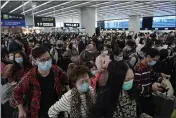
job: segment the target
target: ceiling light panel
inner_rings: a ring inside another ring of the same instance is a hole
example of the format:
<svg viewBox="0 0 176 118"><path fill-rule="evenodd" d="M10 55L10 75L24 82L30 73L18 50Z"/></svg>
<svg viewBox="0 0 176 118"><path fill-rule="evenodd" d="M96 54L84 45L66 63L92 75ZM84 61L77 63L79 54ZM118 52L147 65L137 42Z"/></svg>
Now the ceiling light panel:
<svg viewBox="0 0 176 118"><path fill-rule="evenodd" d="M56 12L69 9L80 6L90 3L91 2L86 2L78 4L72 6L63 8L64 9L55 10L55 12ZM53 14L53 11L52 11L50 12L48 12L40 15Z"/></svg>
<svg viewBox="0 0 176 118"><path fill-rule="evenodd" d="M65 14L55 15L55 17L58 16L69 15L74 16L76 13L76 15L80 15L80 13L76 12L71 12L73 13Z"/></svg>
<svg viewBox="0 0 176 118"><path fill-rule="evenodd" d="M34 7L23 12L20 14L23 14L30 11L40 7L45 5L53 1L54 0L50 0L50 1L44 3Z"/></svg>
<svg viewBox="0 0 176 118"><path fill-rule="evenodd" d="M65 5L72 2L73 1L67 1L69 2L65 2L61 4L47 8L44 9L34 13L35 14L37 14L47 10L53 9L57 7Z"/></svg>
<svg viewBox="0 0 176 118"><path fill-rule="evenodd" d="M118 9L131 8L136 7L140 7L149 6L147 5L143 5L143 3L139 3L137 4L131 4L123 6L116 7L118 6L114 7L113 7L106 9L102 8L104 9L98 8L97 11L101 11L106 10L119 8ZM136 6L139 5L141 6ZM115 6L114 4L113 6ZM110 7L109 5L108 7Z"/></svg>
<svg viewBox="0 0 176 118"><path fill-rule="evenodd" d="M30 0L21 5L9 12L12 13L22 7L23 7L23 4L25 6L26 5L30 2L32 1Z"/></svg>
<svg viewBox="0 0 176 118"><path fill-rule="evenodd" d="M101 7L97 8L100 9L104 9L110 7L111 8L116 6L116 7L129 4L129 3L132 4L135 2L122 2L124 3L119 2L121 3L114 3L114 4Z"/></svg>
<svg viewBox="0 0 176 118"><path fill-rule="evenodd" d="M8 4L10 0L8 0L1 6L1 10L2 9Z"/></svg>
<svg viewBox="0 0 176 118"><path fill-rule="evenodd" d="M72 12L76 11L79 12L81 11L77 9L72 9L74 10L71 10L63 12L56 13L55 15L60 15ZM53 16L53 14L49 15L47 16ZM54 12L54 11L53 10L53 12Z"/></svg>
<svg viewBox="0 0 176 118"><path fill-rule="evenodd" d="M112 1L108 1L110 2L106 2L102 3L89 6L90 7L97 7L101 5L106 5L110 3L112 3Z"/></svg>

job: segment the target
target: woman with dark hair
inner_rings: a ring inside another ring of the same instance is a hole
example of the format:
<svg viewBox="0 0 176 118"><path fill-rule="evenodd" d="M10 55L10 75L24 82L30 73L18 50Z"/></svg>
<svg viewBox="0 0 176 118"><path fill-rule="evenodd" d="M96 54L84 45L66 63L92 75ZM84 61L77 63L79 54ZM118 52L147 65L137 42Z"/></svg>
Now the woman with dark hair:
<svg viewBox="0 0 176 118"><path fill-rule="evenodd" d="M8 64L4 69L4 70L1 75L2 76L2 80L0 81L4 81L3 84L7 84L3 86L7 86L9 87L8 89L8 93L7 91L3 91L5 89L2 89L2 94L3 93L5 93L5 96L1 97L2 101L1 101L3 109L5 110L3 111L4 117L12 117L14 110L10 105L9 107L9 100L12 94L12 91L13 89L21 79L23 75L29 71L32 67L31 63L29 63L25 55L22 51L19 51L14 53L13 64Z"/></svg>
<svg viewBox="0 0 176 118"><path fill-rule="evenodd" d="M109 64L108 69L109 77L106 85L102 92L97 96L95 107L93 108L92 117L100 117L127 118L133 118L137 117L137 106L135 98L134 90L132 90L134 74L131 68L123 61L111 61Z"/></svg>
<svg viewBox="0 0 176 118"><path fill-rule="evenodd" d="M145 39L144 38L140 38L139 44L137 45L136 52L139 52L141 49L142 48L145 46Z"/></svg>
<svg viewBox="0 0 176 118"><path fill-rule="evenodd" d="M70 118L84 118L89 116L90 114L91 109L94 102L94 91L92 87L90 87L89 81L90 83L90 79L89 79L92 75L90 71L87 67L83 66L76 66L73 71L69 74L69 82L71 90L70 90L62 96L60 100L50 107L49 111L48 112L49 117L53 117L51 118L57 117L58 114L63 111L67 111Z"/></svg>
<svg viewBox="0 0 176 118"><path fill-rule="evenodd" d="M161 49L160 52L160 58L159 59L153 67L153 68L155 72L164 73L168 75L171 75L173 69L172 68L172 62L170 61L173 61L169 58L167 58L168 56L168 50L166 49Z"/></svg>
<svg viewBox="0 0 176 118"><path fill-rule="evenodd" d="M6 69L11 71L8 72L10 73L3 73L2 76L3 78L4 76L8 78L8 82L10 83L12 82L16 82L20 81L21 77L29 70L32 68L32 64L28 61L25 55L22 51L18 51L14 53L13 64L7 65L7 67L5 67L4 71L6 71Z"/></svg>
<svg viewBox="0 0 176 118"><path fill-rule="evenodd" d="M110 61L110 58L108 54L109 52L107 46L103 45L100 45L99 47L99 51L102 53L96 58L95 64L97 68L98 71L101 72L102 72L100 76L100 78L98 82L99 86L97 89L98 91L96 92L101 91L101 89L105 86L108 79L108 75L107 68Z"/></svg>
<svg viewBox="0 0 176 118"><path fill-rule="evenodd" d="M123 50L121 48L117 47L115 47L111 53L110 55L110 59L113 60L118 61L123 60Z"/></svg>

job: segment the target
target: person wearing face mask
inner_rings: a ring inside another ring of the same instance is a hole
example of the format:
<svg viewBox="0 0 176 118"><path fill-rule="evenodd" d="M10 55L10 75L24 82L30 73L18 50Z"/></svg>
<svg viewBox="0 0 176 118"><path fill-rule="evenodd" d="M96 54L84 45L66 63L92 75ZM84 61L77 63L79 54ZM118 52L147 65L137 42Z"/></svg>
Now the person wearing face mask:
<svg viewBox="0 0 176 118"><path fill-rule="evenodd" d="M59 112L65 111L68 113L66 117L75 118L85 118L89 116L90 116L92 106L94 102L94 91L92 87L90 87L90 83L89 82L92 75L89 69L86 67L82 65L78 65L78 66L74 68L74 70L70 73L69 78L69 84L71 89L61 97L61 99L51 106L48 112L49 117L53 118L58 116L57 115L61 113Z"/></svg>
<svg viewBox="0 0 176 118"><path fill-rule="evenodd" d="M93 66L94 65L95 65L94 61L95 59L95 55L94 50L95 52L95 46L92 44L88 44L90 45L87 45L86 49L81 52L79 62L80 60L80 63L87 66L88 68L92 68Z"/></svg>
<svg viewBox="0 0 176 118"><path fill-rule="evenodd" d="M156 107L154 103L154 98L153 100L152 92L161 91L161 92L164 90L162 89L167 87L164 80L163 80L162 76L164 76L164 74L154 72L152 68L156 63L158 60L160 56L160 52L156 49L154 48L150 48L152 49L148 49L146 56L142 61L137 64L134 70L135 74L134 81L134 86L132 87L137 88L137 89L139 93L138 94L140 95L139 99L141 107L142 112L146 113L152 116L154 116L155 111L155 107Z"/></svg>
<svg viewBox="0 0 176 118"><path fill-rule="evenodd" d="M19 113L18 117L29 117L33 118L42 117L48 117L47 110L48 112L49 107L57 101L62 95L64 91L61 90L63 90L62 86L66 86L64 88L70 89L69 88L66 74L57 66L52 65L52 62L51 57L48 51L47 47L40 45L42 46L37 47L32 50L32 56L35 60L36 66L30 70L23 76L21 80L15 88L14 88L12 96L10 100L11 106L16 107L14 108L18 107ZM23 96L31 96L31 98L26 98L31 100L30 101L28 108L31 111L24 111L26 110L22 103L23 103ZM28 112L29 114L25 113Z"/></svg>
<svg viewBox="0 0 176 118"><path fill-rule="evenodd" d="M113 61L119 61L123 60L123 52L121 48L117 47L115 47L110 55L110 59Z"/></svg>
<svg viewBox="0 0 176 118"><path fill-rule="evenodd" d="M99 90L97 91L101 91L101 89L105 86L108 79L108 75L107 68L110 61L110 56L109 58L107 47L103 45L101 45L100 44L99 49L101 53L96 59L95 64L97 67L98 71L102 71L101 76L100 74L100 78L98 82L99 84L99 89L98 87Z"/></svg>
<svg viewBox="0 0 176 118"><path fill-rule="evenodd" d="M135 42L130 40L131 41L127 41L127 45L124 47L123 52L123 59L127 61L128 61L132 58L136 51L136 43Z"/></svg>
<svg viewBox="0 0 176 118"><path fill-rule="evenodd" d="M127 63L122 60L123 61L111 61L108 66L108 71L109 75L107 83L103 90L97 97L95 106L93 108L91 117L98 118L103 118L101 117L110 118L135 118L141 114L140 110L139 109L138 100L136 96L136 92L135 89L132 88L134 79L134 75L133 70L129 67Z"/></svg>
<svg viewBox="0 0 176 118"><path fill-rule="evenodd" d="M11 83L15 81L16 82L20 81L21 77L28 71L32 68L32 65L31 64L27 59L25 55L22 51L18 51L14 53L14 54L12 62L13 60L13 64L9 64L8 67L10 67L11 73L8 74L8 82Z"/></svg>
<svg viewBox="0 0 176 118"><path fill-rule="evenodd" d="M63 57L63 55L62 57L63 53L67 50L66 49L64 42L60 40L59 39L56 43L56 49L55 54L58 55L58 58L56 62L61 60Z"/></svg>
<svg viewBox="0 0 176 118"><path fill-rule="evenodd" d="M5 53L5 58L1 60L3 60L3 61L6 65L9 64L13 64L14 57L14 53L13 52L9 52L7 56L6 55ZM0 57L3 57L3 50L2 52L2 56Z"/></svg>
<svg viewBox="0 0 176 118"><path fill-rule="evenodd" d="M144 47L139 51L137 52L130 58L129 63L133 69L134 69L137 63L138 63L145 58L146 53L148 49L149 48Z"/></svg>
<svg viewBox="0 0 176 118"><path fill-rule="evenodd" d="M3 88L6 86L8 86L8 88L6 89L1 89L3 90L1 91L5 94L2 98L1 96L2 100L1 103L2 103L4 110L4 117L12 117L13 115L14 109L10 106L9 105L9 100L11 96L12 92L12 90L18 83L19 82L20 82L23 75L32 68L32 66L26 58L26 57L23 52L19 51L14 53L13 64L10 64L6 65L6 66L3 71L1 75L2 76L2 80L0 81L4 81L3 86Z"/></svg>

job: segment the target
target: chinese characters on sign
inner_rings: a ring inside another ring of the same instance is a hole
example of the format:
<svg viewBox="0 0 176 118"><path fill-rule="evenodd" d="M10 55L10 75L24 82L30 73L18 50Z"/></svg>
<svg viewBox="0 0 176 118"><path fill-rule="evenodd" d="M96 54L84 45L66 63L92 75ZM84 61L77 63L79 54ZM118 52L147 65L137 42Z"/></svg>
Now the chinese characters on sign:
<svg viewBox="0 0 176 118"><path fill-rule="evenodd" d="M34 20L35 22L35 26L38 27L55 27L56 26L55 19L56 18L48 17L35 17Z"/></svg>
<svg viewBox="0 0 176 118"><path fill-rule="evenodd" d="M79 27L79 23L64 23L64 27Z"/></svg>

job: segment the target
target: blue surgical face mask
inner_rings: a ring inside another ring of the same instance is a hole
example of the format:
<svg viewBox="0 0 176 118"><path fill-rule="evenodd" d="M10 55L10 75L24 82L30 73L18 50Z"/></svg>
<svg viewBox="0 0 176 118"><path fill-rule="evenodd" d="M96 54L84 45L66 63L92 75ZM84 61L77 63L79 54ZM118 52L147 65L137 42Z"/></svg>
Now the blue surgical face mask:
<svg viewBox="0 0 176 118"><path fill-rule="evenodd" d="M19 58L15 58L15 60L17 63L22 64L23 62L23 58L21 57Z"/></svg>
<svg viewBox="0 0 176 118"><path fill-rule="evenodd" d="M123 84L122 88L127 91L131 89L133 84L133 79L131 80L123 83Z"/></svg>
<svg viewBox="0 0 176 118"><path fill-rule="evenodd" d="M49 61L41 62L37 61L38 68L42 71L46 71L50 70L50 69L52 65L52 60L47 60Z"/></svg>
<svg viewBox="0 0 176 118"><path fill-rule="evenodd" d="M78 86L78 90L83 93L87 92L89 88L89 84L88 83L84 83Z"/></svg>
<svg viewBox="0 0 176 118"><path fill-rule="evenodd" d="M96 70L92 71L91 71L94 76L96 74Z"/></svg>
<svg viewBox="0 0 176 118"><path fill-rule="evenodd" d="M154 66L156 63L156 61L150 61L152 62L148 62L149 67L150 66Z"/></svg>

